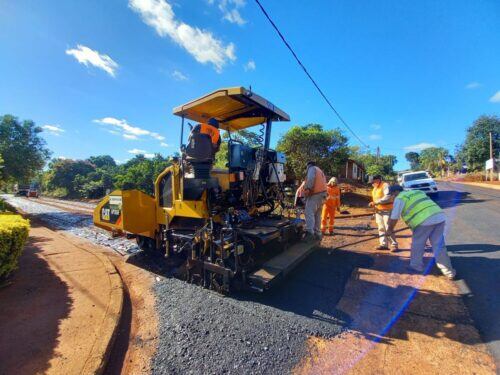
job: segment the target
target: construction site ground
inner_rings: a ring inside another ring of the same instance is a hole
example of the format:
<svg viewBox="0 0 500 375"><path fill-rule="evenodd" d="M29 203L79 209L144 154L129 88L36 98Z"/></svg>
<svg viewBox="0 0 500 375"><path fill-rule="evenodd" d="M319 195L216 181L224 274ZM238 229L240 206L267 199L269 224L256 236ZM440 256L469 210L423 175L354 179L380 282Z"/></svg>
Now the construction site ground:
<svg viewBox="0 0 500 375"><path fill-rule="evenodd" d="M21 207L37 221L59 231L58 233L39 227L66 242L65 247L75 246L109 258L119 271L125 287L122 310L114 343L105 372L109 374L166 373L347 373L460 373L495 374L495 363L482 341L454 284L433 270L428 276L409 274L406 269L409 253L409 231L400 232L401 252L374 251L376 244L374 223L369 216L337 219L334 237L325 237L318 249L283 283L265 294L243 293L226 297L170 277L168 268L163 259L144 256L134 245L107 238L89 224L89 208L60 202L37 201L14 197L4 197L15 206ZM64 324L71 324L71 314L63 312L63 316L49 316L45 324L53 328L52 334L44 338L43 346L46 350L39 353L26 347L19 347L16 356L35 357L40 354L41 373L61 358L55 348L65 344ZM16 282L0 291L0 304L15 296ZM27 312L35 299L25 298ZM82 324L83 316L73 320L74 325ZM98 293L97 288L88 288L89 293ZM29 245L23 257L30 254ZM5 356L2 344L0 355Z"/></svg>

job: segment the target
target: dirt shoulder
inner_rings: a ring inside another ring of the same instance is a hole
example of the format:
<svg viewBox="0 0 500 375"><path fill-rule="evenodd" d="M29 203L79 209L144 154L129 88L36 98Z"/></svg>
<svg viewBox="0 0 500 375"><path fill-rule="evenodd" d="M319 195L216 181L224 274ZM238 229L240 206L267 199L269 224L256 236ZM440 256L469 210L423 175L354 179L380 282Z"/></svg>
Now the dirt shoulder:
<svg viewBox="0 0 500 375"><path fill-rule="evenodd" d="M339 248L364 256L368 255L372 260L366 267L358 267L347 282L343 296L337 306L349 322L348 329L340 335L330 340L314 337L308 339L309 353L295 370L298 374L309 374L351 373L356 374L423 374L434 373L495 374L494 360L482 342L454 283L441 276L435 268L428 276L410 275L406 269L409 259L410 231L399 233L401 251L394 253L373 251L377 241L369 238L371 231L362 229L366 224L366 219L338 220L336 233L343 235L324 240L322 245L326 248Z"/></svg>
<svg viewBox="0 0 500 375"><path fill-rule="evenodd" d="M0 348L2 356L0 363L0 373L13 374L53 373L58 374L91 373L102 373L111 349L122 311L123 289L121 278L110 261L100 253L94 253L87 248L74 243L62 235L33 221L29 241L21 257L19 270L15 273L11 285L0 290Z"/></svg>

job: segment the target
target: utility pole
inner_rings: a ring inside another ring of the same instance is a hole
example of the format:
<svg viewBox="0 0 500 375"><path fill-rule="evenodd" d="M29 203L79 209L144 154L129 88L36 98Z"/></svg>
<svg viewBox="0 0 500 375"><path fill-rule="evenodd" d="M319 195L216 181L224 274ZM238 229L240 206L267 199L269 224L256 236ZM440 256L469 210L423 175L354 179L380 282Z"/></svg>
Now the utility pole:
<svg viewBox="0 0 500 375"><path fill-rule="evenodd" d="M380 157L380 148L378 145L376 151L376 156L377 162L379 161Z"/></svg>
<svg viewBox="0 0 500 375"><path fill-rule="evenodd" d="M492 168L490 172L490 181L493 181L496 167L496 162L494 159L493 146L492 137L492 133L490 130L489 134L489 138L490 154L490 160L492 160Z"/></svg>

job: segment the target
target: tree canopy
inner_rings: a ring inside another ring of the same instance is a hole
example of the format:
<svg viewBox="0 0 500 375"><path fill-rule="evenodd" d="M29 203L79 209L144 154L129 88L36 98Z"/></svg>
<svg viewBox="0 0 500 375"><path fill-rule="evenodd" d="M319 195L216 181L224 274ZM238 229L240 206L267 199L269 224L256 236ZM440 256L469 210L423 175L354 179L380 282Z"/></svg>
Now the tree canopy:
<svg viewBox="0 0 500 375"><path fill-rule="evenodd" d="M11 115L5 115L0 117L0 157L3 161L3 168L0 169L0 175L2 181L26 183L30 182L44 166L50 155L50 151L47 149L45 140L39 135L43 130L30 120L21 121L17 118Z"/></svg>
<svg viewBox="0 0 500 375"><path fill-rule="evenodd" d="M492 132L493 148L498 151L500 148L500 118L497 116L489 116L483 115L478 118L467 130L465 141L462 146L459 147L456 154L456 158L461 161L466 163L470 170L482 170L486 161L490 158L489 137L489 133Z"/></svg>
<svg viewBox="0 0 500 375"><path fill-rule="evenodd" d="M420 168L420 155L416 152L411 151L411 152L406 153L405 156L406 160L410 163L410 168L414 171L419 170Z"/></svg>
<svg viewBox="0 0 500 375"><path fill-rule="evenodd" d="M441 174L442 176L449 159L450 155L448 150L442 147L431 147L425 149L421 151L419 159L420 159L420 165L425 169L435 174Z"/></svg>
<svg viewBox="0 0 500 375"><path fill-rule="evenodd" d="M371 153L367 152L364 153L360 151L358 147L351 147L351 158L356 161L361 163L364 167L367 174L372 176L377 175L381 175L386 179L390 179L395 175L394 168L395 164L397 163L397 159L395 155L381 155L377 156Z"/></svg>
<svg viewBox="0 0 500 375"><path fill-rule="evenodd" d="M348 138L344 135L340 129L328 130L324 130L322 126L318 124L310 124L303 126L294 126L287 131L279 140L277 146L278 151L285 153L287 160L286 167L288 176L299 178L303 178L305 174L307 162L311 160L316 162L319 167L329 176L337 175L340 167L344 165L349 156Z"/></svg>

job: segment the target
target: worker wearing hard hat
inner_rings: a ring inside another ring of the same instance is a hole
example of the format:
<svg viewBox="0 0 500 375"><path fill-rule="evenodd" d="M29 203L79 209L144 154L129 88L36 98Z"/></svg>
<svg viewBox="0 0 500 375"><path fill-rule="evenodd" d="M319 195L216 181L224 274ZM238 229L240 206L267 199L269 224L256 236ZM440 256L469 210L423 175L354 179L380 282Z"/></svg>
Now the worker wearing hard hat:
<svg viewBox="0 0 500 375"><path fill-rule="evenodd" d="M398 250L398 244L395 237L387 233L390 212L393 206L393 198L390 194L389 189L389 184L383 181L381 175L374 175L372 181L373 188L372 193L372 200L368 206L375 208L375 217L378 228L379 238L379 246L375 249L380 250L389 250L388 244L390 240L392 252Z"/></svg>
<svg viewBox="0 0 500 375"><path fill-rule="evenodd" d="M321 229L321 216L323 204L327 194L326 195L327 185L325 176L323 172L313 161L308 161L306 168L306 177L304 187L305 209L306 228L307 232L305 240L309 242L321 240L322 236Z"/></svg>
<svg viewBox="0 0 500 375"><path fill-rule="evenodd" d="M404 191L402 187L398 185L390 186L390 193L395 199L388 226L389 233L393 233L395 225L400 217L412 230L412 239L410 261L410 269L421 273L425 270L423 260L427 240L430 241L437 266L445 276L451 279L455 278L456 272L453 268L449 257L446 250L444 233L446 217L442 209L423 192L418 190Z"/></svg>
<svg viewBox="0 0 500 375"><path fill-rule="evenodd" d="M327 185L327 197L322 209L322 219L321 228L322 234L328 234L332 235L333 233L335 217L335 210L340 211L340 189L337 183L337 177L332 177L329 181Z"/></svg>

